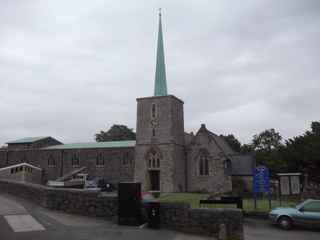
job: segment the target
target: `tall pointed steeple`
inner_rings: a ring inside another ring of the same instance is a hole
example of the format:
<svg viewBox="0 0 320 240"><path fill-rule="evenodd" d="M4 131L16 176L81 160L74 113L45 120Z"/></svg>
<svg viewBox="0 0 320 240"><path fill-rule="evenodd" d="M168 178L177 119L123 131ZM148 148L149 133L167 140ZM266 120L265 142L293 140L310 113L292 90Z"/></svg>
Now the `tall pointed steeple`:
<svg viewBox="0 0 320 240"><path fill-rule="evenodd" d="M167 86L166 79L165 62L164 54L163 39L162 29L161 14L161 9L159 9L159 27L158 34L157 51L156 70L155 77L154 96L163 96L167 95Z"/></svg>

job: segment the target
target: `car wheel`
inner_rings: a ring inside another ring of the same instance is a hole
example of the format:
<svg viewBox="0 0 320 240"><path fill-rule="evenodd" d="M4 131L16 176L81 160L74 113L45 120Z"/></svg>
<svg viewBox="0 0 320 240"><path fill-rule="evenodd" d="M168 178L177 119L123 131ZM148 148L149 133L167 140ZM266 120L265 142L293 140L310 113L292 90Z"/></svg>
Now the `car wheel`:
<svg viewBox="0 0 320 240"><path fill-rule="evenodd" d="M292 221L289 217L283 216L281 217L280 217L278 221L278 225L283 229L287 230L291 229L293 224L292 225Z"/></svg>

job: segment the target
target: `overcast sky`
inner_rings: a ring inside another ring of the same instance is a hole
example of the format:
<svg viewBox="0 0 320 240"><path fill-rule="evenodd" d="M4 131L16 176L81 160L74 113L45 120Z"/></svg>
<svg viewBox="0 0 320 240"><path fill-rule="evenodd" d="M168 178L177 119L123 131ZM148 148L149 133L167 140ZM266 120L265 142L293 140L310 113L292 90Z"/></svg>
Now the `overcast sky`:
<svg viewBox="0 0 320 240"><path fill-rule="evenodd" d="M0 0L0 145L7 141L30 136L52 136L64 142L93 141L94 134L101 129L107 130L114 123L127 125L134 129L136 124L136 97L152 96L154 83L158 16L157 9L163 7L163 28L168 87L168 92L184 100L185 130L196 132L202 123L206 123L208 129L218 134L232 133L243 142L250 142L252 135L273 127L286 138L303 133L310 125L311 121L320 120L319 96L320 88L320 0L250 0L232 1L220 0L146 1L68 0L28 0Z"/></svg>

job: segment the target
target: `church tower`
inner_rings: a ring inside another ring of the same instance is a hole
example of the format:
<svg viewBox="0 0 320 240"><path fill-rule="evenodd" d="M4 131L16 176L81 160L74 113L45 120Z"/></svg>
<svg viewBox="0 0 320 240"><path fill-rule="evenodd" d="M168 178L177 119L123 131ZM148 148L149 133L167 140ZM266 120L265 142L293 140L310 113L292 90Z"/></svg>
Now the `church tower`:
<svg viewBox="0 0 320 240"><path fill-rule="evenodd" d="M184 126L183 101L174 96L167 93L167 86L165 64L162 29L161 12L159 12L159 22L157 50L156 68L154 90L154 95L150 97L137 98L137 115L135 159L135 181L141 182L144 191L150 191L172 192L185 191L186 182L185 169L184 138Z"/></svg>

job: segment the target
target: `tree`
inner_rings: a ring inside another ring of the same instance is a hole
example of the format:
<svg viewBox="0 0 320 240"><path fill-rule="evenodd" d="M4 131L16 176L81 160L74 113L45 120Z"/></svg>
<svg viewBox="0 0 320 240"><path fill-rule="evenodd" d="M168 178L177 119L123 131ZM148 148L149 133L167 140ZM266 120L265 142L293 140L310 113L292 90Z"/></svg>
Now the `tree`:
<svg viewBox="0 0 320 240"><path fill-rule="evenodd" d="M319 176L320 168L320 122L311 122L311 130L307 130L304 134L286 140L284 144L281 143L282 137L273 129L266 130L259 134L253 136L253 142L254 152L257 164L262 164L268 166L272 174L280 172L296 172L307 173L310 180L315 182L320 183L320 174Z"/></svg>
<svg viewBox="0 0 320 240"><path fill-rule="evenodd" d="M130 140L134 140L136 139L136 135L134 131L133 133L133 130L124 125L119 125L115 124L107 131L100 131L100 132L95 134L95 139L97 142L110 141Z"/></svg>
<svg viewBox="0 0 320 240"><path fill-rule="evenodd" d="M234 151L239 152L240 152L241 148L241 144L238 140L233 134L227 134L229 135L224 136L226 135L220 135L220 137L224 138L229 145Z"/></svg>
<svg viewBox="0 0 320 240"><path fill-rule="evenodd" d="M312 122L311 125L312 134L316 136L320 136L320 122Z"/></svg>
<svg viewBox="0 0 320 240"><path fill-rule="evenodd" d="M243 154L250 154L254 152L254 146L253 148L252 144L243 144L242 146L241 144L240 152Z"/></svg>
<svg viewBox="0 0 320 240"><path fill-rule="evenodd" d="M281 153L282 156L287 165L287 170L291 172L301 172L309 174L311 180L315 182L320 183L320 178L319 174L320 170L320 122L311 122L311 131L307 131L302 135L287 140L285 144L285 149Z"/></svg>
<svg viewBox="0 0 320 240"><path fill-rule="evenodd" d="M273 129L268 129L264 131L257 135L254 135L253 138L253 146L255 150L271 152L272 149L277 149L281 146L281 142L282 138L281 135L272 128Z"/></svg>
<svg viewBox="0 0 320 240"><path fill-rule="evenodd" d="M256 161L257 165L266 165L270 170L272 174L282 171L286 169L286 165L283 160L279 152L280 148L284 145L281 142L282 138L281 135L273 129L268 129L260 133L253 136L252 144L252 148L254 151Z"/></svg>

